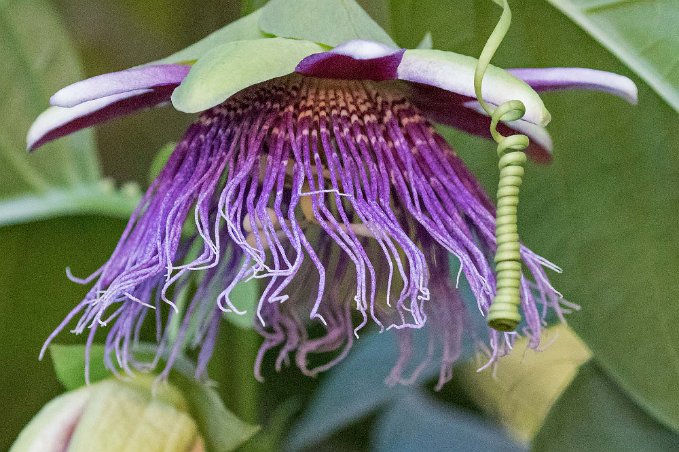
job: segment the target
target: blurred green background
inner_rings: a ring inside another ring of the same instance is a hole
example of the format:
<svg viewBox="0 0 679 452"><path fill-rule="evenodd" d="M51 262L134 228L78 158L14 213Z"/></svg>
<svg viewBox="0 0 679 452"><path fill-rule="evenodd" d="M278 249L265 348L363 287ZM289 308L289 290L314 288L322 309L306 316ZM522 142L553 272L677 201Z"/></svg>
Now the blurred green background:
<svg viewBox="0 0 679 452"><path fill-rule="evenodd" d="M619 72L634 79L639 86L640 104L635 108L616 98L586 92L549 94L543 97L554 118L549 129L555 140L555 161L550 167L529 166L520 219L526 244L566 270L554 280L567 299L582 306L582 311L570 316L569 323L594 355L549 413L532 446L538 450L679 450L679 295L679 123L676 111L639 77L547 1L513 2L515 22L494 63L504 67L539 66L582 66ZM551 391L553 363L538 364L532 378L545 374L542 385L520 390L518 385L492 397L474 393L483 390L474 373L461 370L442 394L433 395L429 389L384 391L381 378L366 378L365 388L350 398L341 390L349 384L341 369L316 381L303 378L293 369L270 374L264 386L254 382L250 374L252 332L226 324L212 370L226 405L248 421L264 423L271 437L261 444L280 444L290 430L301 439L294 447L309 447L319 439L324 450L408 449L403 436L460 440L468 438L490 450L502 444L499 431L485 432L486 425L505 425L516 439L516 422L501 409L508 395L531 400ZM1 70L0 93L3 100L0 148L23 157L22 139L31 121L47 104L50 93L82 77L118 70L163 57L195 41L261 3L254 1L205 0L199 3L174 0L95 2L80 0L6 0L0 3L0 57L13 63ZM6 450L25 423L49 400L61 392L50 362L36 360L43 341L86 290L66 280L64 269L69 265L77 276L90 273L107 258L124 226L124 219L92 215L76 215L0 227L0 360L2 367L0 402L7 414L0 428L0 450ZM414 48L427 31L432 33L435 47L477 56L501 12L488 0L367 0L359 3L403 45ZM144 186L153 157L164 144L179 139L192 118L166 107L114 121L96 128L97 151L104 175L122 183L135 180ZM488 188L496 184L496 159L492 144L444 129L445 134ZM627 29L631 36L640 30L660 36L658 46L668 45L679 53L676 31L677 2L657 2L657 15L644 16L635 10L624 12L640 21ZM23 191L18 176L6 166L0 169L0 192L9 199ZM47 175L53 161L44 154L60 155L57 146L43 149L33 162ZM344 420L323 412L342 393ZM423 411L421 425L409 432L407 413ZM346 367L368 372L359 352ZM67 142L79 150L90 146L85 135ZM473 425L468 429L436 428L442 418L450 425ZM55 37L64 30L71 39L73 51ZM256 399L247 398L238 388L255 386ZM80 344L83 339L61 334L59 342ZM677 80L677 64L665 72L670 82ZM30 105L21 95L29 90L32 98ZM305 441L304 432L315 432L316 437ZM70 56L51 59L51 51ZM57 174L45 177L61 185ZM37 75L28 69L33 65L41 67ZM22 61L11 49L23 51ZM439 413L443 407L459 411Z"/></svg>

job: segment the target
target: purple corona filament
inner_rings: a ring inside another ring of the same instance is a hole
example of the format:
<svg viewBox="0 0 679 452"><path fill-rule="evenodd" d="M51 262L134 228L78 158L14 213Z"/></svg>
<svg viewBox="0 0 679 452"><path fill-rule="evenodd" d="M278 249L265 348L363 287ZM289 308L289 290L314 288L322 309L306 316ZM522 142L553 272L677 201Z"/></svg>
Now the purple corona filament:
<svg viewBox="0 0 679 452"><path fill-rule="evenodd" d="M250 87L201 115L185 135L133 215L109 261L86 282L95 281L92 289L49 339L77 317L76 333L88 332L90 345L100 327L107 325L107 365L128 371L155 364L161 355L167 358L166 375L182 348L199 347L198 376L204 374L223 314L234 315L243 312L230 294L236 284L256 277L264 282L254 321L264 340L257 359L256 375L261 378L264 355L275 350L277 369L293 360L306 375L317 375L345 357L358 333L371 323L382 329L397 328L402 354L387 381L409 383L417 374L405 375L412 352L411 332L429 322L430 351L438 347L441 363L439 386L451 378L452 365L459 355L467 314L449 274L449 260L458 262L482 313L486 314L496 287L490 258L495 250L494 205L457 155L395 82L346 81L292 75ZM556 267L524 247L521 254L532 282L523 277L521 291L526 333L536 347L548 308L561 315L561 296L550 284L544 270ZM135 361L133 351L143 322L154 322L158 347L156 360L146 364ZM492 360L508 352L515 335L489 331ZM308 323L318 322L326 332L318 338L307 335ZM325 364L310 365L312 355L334 353ZM167 325L179 325L173 333Z"/></svg>

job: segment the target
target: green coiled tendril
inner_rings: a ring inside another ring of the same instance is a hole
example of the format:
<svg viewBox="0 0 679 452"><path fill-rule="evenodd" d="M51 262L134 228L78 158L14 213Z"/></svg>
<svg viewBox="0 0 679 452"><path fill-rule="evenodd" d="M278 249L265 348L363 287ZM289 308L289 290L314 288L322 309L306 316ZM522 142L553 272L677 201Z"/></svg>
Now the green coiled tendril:
<svg viewBox="0 0 679 452"><path fill-rule="evenodd" d="M495 233L497 246L495 257L497 290L487 316L487 322L490 327L501 332L514 331L521 320L519 309L521 298L520 287L522 272L517 216L520 189L523 179L526 156L524 151L529 145L529 137L519 134L505 137L496 130L500 121L513 121L522 118L525 113L525 106L520 100L514 100L503 103L495 109L485 102L482 96L482 83L485 72L493 56L506 35L511 23L511 13L507 0L493 0L504 9L501 17L486 44L477 63L474 82L476 96L481 106L491 118L490 134L498 144L499 169L500 173L497 196L496 229Z"/></svg>

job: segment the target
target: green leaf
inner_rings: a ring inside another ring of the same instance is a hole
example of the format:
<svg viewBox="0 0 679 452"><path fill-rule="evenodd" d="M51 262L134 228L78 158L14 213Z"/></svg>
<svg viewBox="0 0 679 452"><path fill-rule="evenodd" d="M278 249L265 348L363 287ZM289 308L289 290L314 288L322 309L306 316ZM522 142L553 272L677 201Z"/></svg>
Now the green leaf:
<svg viewBox="0 0 679 452"><path fill-rule="evenodd" d="M64 345L54 344L49 347L57 378L67 390L72 390L85 385L85 370L86 349L84 345ZM106 367L104 362L105 352L104 346L100 344L92 344L90 351L89 371L90 371L90 384L112 377L112 373ZM151 361L156 355L156 345L149 343L138 343L134 351L135 356L141 360ZM186 375L194 375L195 367L190 360L183 355L178 355L173 365L173 370Z"/></svg>
<svg viewBox="0 0 679 452"><path fill-rule="evenodd" d="M259 23L260 27L264 32L281 37L307 40L324 44L333 47L350 40L360 39L377 41L391 46L397 47L389 35L353 0L271 0L262 10L262 16Z"/></svg>
<svg viewBox="0 0 679 452"><path fill-rule="evenodd" d="M266 37L259 28L258 24L261 14L261 10L258 10L227 25L188 47L165 58L148 64L189 63L196 61L211 50L219 46L230 42L248 40L254 40Z"/></svg>
<svg viewBox="0 0 679 452"><path fill-rule="evenodd" d="M242 447L242 452L266 452L283 450L283 444L286 436L289 430L290 424L296 414L300 411L301 403L298 397L291 397L274 408L266 424L255 436Z"/></svg>
<svg viewBox="0 0 679 452"><path fill-rule="evenodd" d="M677 29L679 22L679 6L675 0L635 1L623 0L548 0L549 3L569 17L640 76L679 113L679 64L677 64L677 51L679 47L679 33Z"/></svg>
<svg viewBox="0 0 679 452"><path fill-rule="evenodd" d="M48 105L49 97L53 92L67 84L82 78L82 72L74 51L64 29L49 3L41 0L0 2L0 100L0 112L6 121L0 132L0 199L14 198L30 194L41 195L56 187L63 188L94 184L100 177L92 133L88 131L78 133L48 145L33 155L26 154L26 132L33 121Z"/></svg>
<svg viewBox="0 0 679 452"><path fill-rule="evenodd" d="M173 93L172 102L178 110L189 113L195 113L208 109L221 103L237 92L255 84L292 73L299 62L309 55L324 51L323 47L311 42L280 38L273 38L235 42L224 44L210 51L194 65L185 80Z"/></svg>
<svg viewBox="0 0 679 452"><path fill-rule="evenodd" d="M86 358L85 351L85 347L81 345L61 345L55 344L50 346L49 350L58 381L69 391L74 390L85 385L85 362ZM94 383L111 377L110 371L104 367L104 346L95 344L90 348L90 383Z"/></svg>
<svg viewBox="0 0 679 452"><path fill-rule="evenodd" d="M268 0L241 0L241 14L244 15L249 14L256 11L266 4Z"/></svg>
<svg viewBox="0 0 679 452"><path fill-rule="evenodd" d="M219 396L214 389L191 378L175 372L170 381L179 388L189 404L189 411L198 424L201 433L206 443L207 452L224 452L234 450L244 443L258 432L259 427L244 422L227 410Z"/></svg>
<svg viewBox="0 0 679 452"><path fill-rule="evenodd" d="M228 313L224 315L225 319L242 329L253 329L257 307L260 296L259 280L255 279L249 281L240 283L236 285L230 295L231 300L233 300L240 310L245 310L246 314L238 315L234 313Z"/></svg>
<svg viewBox="0 0 679 452"><path fill-rule="evenodd" d="M544 334L545 350L537 351L528 349L528 339L524 337L516 341L513 348L516 352L500 360L492 371L478 372L479 367L485 363L486 357L463 364L456 374L467 394L488 414L502 423L514 438L524 443L529 443L540 428L548 412L557 399L573 380L580 366L591 358L591 353L579 338L565 325L557 325L548 329Z"/></svg>
<svg viewBox="0 0 679 452"><path fill-rule="evenodd" d="M536 451L617 451L644 452L676 450L679 443L679 436L657 422L632 402L593 362L583 366L572 384L564 393L550 412L543 427L536 437L532 448Z"/></svg>
<svg viewBox="0 0 679 452"><path fill-rule="evenodd" d="M679 329L673 326L679 322L679 282L673 269L679 268L679 253L675 244L679 243L677 181L679 177L679 159L675 148L679 138L677 114L644 83L635 77L639 87L640 106L633 107L614 97L601 93L577 91L543 94L543 98L553 117L549 129L555 141L554 162L551 166L529 166L524 180L519 222L522 238L531 249L564 268L563 275L549 275L568 301L581 305L582 310L567 317L570 325L593 352L598 363L632 399L667 426L679 431L679 357ZM582 30L546 3L534 1L512 3L514 23L494 62L500 67L590 67L630 75L630 71ZM444 5L457 13L444 15L460 35L471 38L457 44L454 51L478 55L501 12L493 2L476 2L476 8L465 10L466 0L451 3L443 0L426 0L418 12L420 26L411 30L418 37L428 29L427 18L437 22ZM497 158L493 143L458 133L451 136L451 142L490 193L497 191ZM439 28L431 28L438 45L442 44L438 37L444 35Z"/></svg>
<svg viewBox="0 0 679 452"><path fill-rule="evenodd" d="M414 391L400 398L381 415L375 428L374 441L374 451L379 452L403 452L419 450L426 451L434 451L455 450L472 452L499 451L520 451L524 449L509 439L501 430L479 417L434 401L418 391Z"/></svg>
<svg viewBox="0 0 679 452"><path fill-rule="evenodd" d="M384 0L389 4L390 14L390 35L405 48L416 48L426 34L431 33L433 39L436 43L436 47L458 51L458 46L472 38L476 32L470 24L474 17L475 5L480 0ZM480 48L470 55L478 56Z"/></svg>

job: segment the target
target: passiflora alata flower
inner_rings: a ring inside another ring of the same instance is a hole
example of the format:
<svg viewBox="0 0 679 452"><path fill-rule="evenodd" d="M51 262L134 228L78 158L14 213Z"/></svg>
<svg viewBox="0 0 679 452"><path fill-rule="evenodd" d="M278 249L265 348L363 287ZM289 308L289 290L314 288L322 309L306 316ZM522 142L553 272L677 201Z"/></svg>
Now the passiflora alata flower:
<svg viewBox="0 0 679 452"><path fill-rule="evenodd" d="M405 370L411 368L412 331L429 323L430 351L438 348L441 359L440 385L449 379L469 319L450 273L451 263L457 263L479 305L480 315L487 315L496 287L492 258L496 248L494 204L452 148L433 128L435 122L488 138L490 122L474 93L475 58L431 49L402 49L353 1L273 0L264 7L170 57L146 65L81 81L58 91L51 99L52 106L36 120L28 135L29 150L82 128L144 108L171 102L181 112L200 113L142 199L108 262L83 282L94 285L47 342L79 315L74 332L88 332L90 344L100 326L111 326L105 343L110 366L131 370L140 364L133 359L133 347L142 325L151 312L157 330L158 354L167 356L168 367L184 347L200 348L197 375L204 375L223 313L242 314L242 306L231 295L235 285L257 277L265 282L256 311L255 326L264 338L255 371L259 378L265 353L277 348L276 368L288 363L291 355L304 374L315 375L345 358L359 332L369 324L398 330L401 353L389 381L406 382ZM503 69L490 66L484 78L483 97L491 106L518 99L526 106L524 119L498 126L501 133L519 131L532 139L527 154L538 162L550 161L552 142L544 128L551 118L537 92L570 88L600 90L636 102L636 88L629 78L585 68ZM536 348L549 310L561 317L566 303L550 283L546 271L559 269L523 246L520 251L525 267L520 289L523 320L520 330ZM508 352L516 334L489 330L490 361ZM319 324L324 334L308 334L310 324ZM166 325L173 320L179 326L172 335ZM328 359L322 364L311 358L312 353Z"/></svg>

